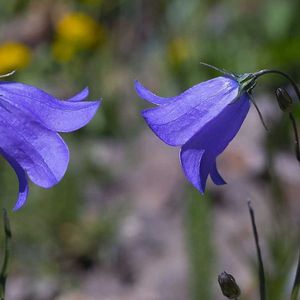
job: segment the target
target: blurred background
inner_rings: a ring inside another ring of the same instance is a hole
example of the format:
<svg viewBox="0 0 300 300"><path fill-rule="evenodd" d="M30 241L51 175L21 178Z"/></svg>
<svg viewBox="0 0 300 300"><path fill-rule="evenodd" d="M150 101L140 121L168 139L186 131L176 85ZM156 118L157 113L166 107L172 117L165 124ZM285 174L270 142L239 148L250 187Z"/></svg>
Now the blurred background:
<svg viewBox="0 0 300 300"><path fill-rule="evenodd" d="M167 146L155 137L140 116L140 110L149 106L135 95L133 80L138 79L147 87L163 96L173 96L196 84L219 74L200 65L200 60L240 74L266 68L277 68L287 72L300 82L300 1L266 0L262 1L164 0L151 1L145 0L0 0L0 74L18 70L11 79L37 86L61 99L71 97L86 86L90 88L90 99L103 98L103 103L95 118L84 128L75 133L62 135L70 147L71 159L68 170L63 180L49 191L31 185L27 204L19 212L11 212L17 193L17 179L5 160L1 159L1 196L2 206L8 207L13 235L12 256L7 287L7 299L50 300L145 300L224 299L217 284L217 275L224 270L234 275L242 290L242 299L258 298L257 268L254 244L246 202L250 199L255 210L266 268L268 295L271 300L287 299L292 284L296 261L300 208L298 196L300 192L300 177L299 166L294 155L292 132L288 117L278 109L274 95L275 88L288 85L282 77L270 75L261 79L253 94L269 127L269 132L265 131L253 107L240 132L218 161L222 173L229 184L218 188L209 182L206 195L202 196L187 182L182 173L178 159L178 149ZM1 236L0 253L3 254L3 236ZM296 116L300 120L300 111L295 111Z"/></svg>

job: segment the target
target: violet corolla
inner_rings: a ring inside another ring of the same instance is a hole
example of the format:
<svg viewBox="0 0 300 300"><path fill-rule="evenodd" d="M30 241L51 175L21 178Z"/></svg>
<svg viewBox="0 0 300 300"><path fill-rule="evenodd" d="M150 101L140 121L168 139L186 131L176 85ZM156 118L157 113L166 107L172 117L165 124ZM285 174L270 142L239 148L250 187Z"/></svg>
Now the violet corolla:
<svg viewBox="0 0 300 300"><path fill-rule="evenodd" d="M69 160L69 151L66 144L57 132L72 132L84 126L92 119L100 104L100 101L83 101L88 95L88 87L73 97L64 101L60 100L49 94L33 86L15 82L0 82L0 153L7 160L14 170L19 180L19 195L13 210L19 209L26 201L28 193L28 176L32 182L41 187L46 188L50 188L59 182L65 174Z"/></svg>
<svg viewBox="0 0 300 300"><path fill-rule="evenodd" d="M190 88L177 96L168 98L159 97L147 89L138 81L135 82L135 88L138 95L142 98L152 103L157 105L157 107L144 110L142 114L148 125L157 136L168 145L181 147L180 156L181 164L186 177L201 193L204 193L207 179L209 175L215 184L221 185L226 183L219 172L216 163L217 157L221 154L238 132L250 108L251 96L251 92L256 83L257 75L250 73L239 75L230 73L226 73L222 71L223 75L198 84Z"/></svg>

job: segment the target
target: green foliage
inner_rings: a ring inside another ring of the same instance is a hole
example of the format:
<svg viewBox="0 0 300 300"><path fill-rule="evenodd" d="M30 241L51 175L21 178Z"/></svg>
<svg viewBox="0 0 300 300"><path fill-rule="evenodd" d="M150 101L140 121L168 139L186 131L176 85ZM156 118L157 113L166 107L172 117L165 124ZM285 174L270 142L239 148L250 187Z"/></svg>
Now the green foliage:
<svg viewBox="0 0 300 300"><path fill-rule="evenodd" d="M214 253L212 241L212 233L213 235L211 220L211 199L207 196L200 196L198 192L194 191L188 191L185 201L186 201L186 214L185 218L186 228L187 246L190 259L190 271L191 299L195 300L206 299L212 299L212 291L213 282L217 280L213 276L213 271Z"/></svg>

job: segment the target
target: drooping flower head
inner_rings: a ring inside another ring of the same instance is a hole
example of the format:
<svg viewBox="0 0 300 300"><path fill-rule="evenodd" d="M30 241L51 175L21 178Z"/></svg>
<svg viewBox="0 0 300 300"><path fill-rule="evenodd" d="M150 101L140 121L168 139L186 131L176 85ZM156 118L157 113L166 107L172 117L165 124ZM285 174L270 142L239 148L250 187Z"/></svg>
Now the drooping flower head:
<svg viewBox="0 0 300 300"><path fill-rule="evenodd" d="M178 96L167 98L160 97L154 94L137 81L135 83L136 92L142 98L158 106L145 110L141 113L148 125L158 137L168 145L181 147L180 155L180 159L183 170L188 180L202 193L204 193L207 179L209 175L215 184L220 185L226 183L220 174L217 167L216 161L217 157L221 154L239 130L250 108L250 93L255 84L255 78L252 74L236 75L227 73L221 76L198 84L188 89Z"/></svg>
<svg viewBox="0 0 300 300"><path fill-rule="evenodd" d="M25 203L28 193L28 186L27 175L35 185L45 188L50 188L59 182L65 174L69 160L69 151L67 146L61 137L57 132L72 132L84 126L92 119L100 104L100 101L83 101L88 95L88 89L86 88L76 95L68 100L62 101L35 87L20 83L14 82L0 82L0 153L10 164L16 173L19 181L19 195L14 210L18 209Z"/></svg>

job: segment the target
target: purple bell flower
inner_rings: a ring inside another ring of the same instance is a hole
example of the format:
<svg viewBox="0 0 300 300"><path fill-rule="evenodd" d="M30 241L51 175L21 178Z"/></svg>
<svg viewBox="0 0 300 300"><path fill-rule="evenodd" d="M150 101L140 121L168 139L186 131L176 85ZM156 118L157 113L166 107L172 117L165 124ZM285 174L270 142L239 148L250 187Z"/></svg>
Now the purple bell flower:
<svg viewBox="0 0 300 300"><path fill-rule="evenodd" d="M100 104L100 101L82 101L87 97L89 92L87 88L68 100L62 101L39 89L25 84L14 82L0 82L0 153L9 163L15 171L19 181L19 195L13 210L19 209L25 203L28 193L28 186L27 175L35 185L45 188L50 188L59 182L65 174L69 160L69 151L67 146L61 137L57 132L72 132L86 125L94 116Z"/></svg>
<svg viewBox="0 0 300 300"><path fill-rule="evenodd" d="M204 193L207 179L209 174L214 184L221 185L226 183L218 171L216 163L216 159L224 150L238 132L250 108L250 91L256 83L249 73L241 76L236 76L227 74L198 84L185 91L181 94L177 96L168 98L159 97L148 90L137 81L135 83L135 88L138 95L142 98L152 103L157 105L157 107L144 110L142 114L148 125L157 136L168 145L181 147L180 158L181 164L186 177L201 193Z"/></svg>

